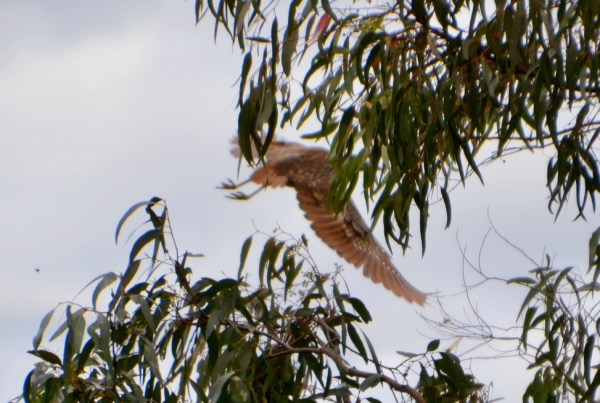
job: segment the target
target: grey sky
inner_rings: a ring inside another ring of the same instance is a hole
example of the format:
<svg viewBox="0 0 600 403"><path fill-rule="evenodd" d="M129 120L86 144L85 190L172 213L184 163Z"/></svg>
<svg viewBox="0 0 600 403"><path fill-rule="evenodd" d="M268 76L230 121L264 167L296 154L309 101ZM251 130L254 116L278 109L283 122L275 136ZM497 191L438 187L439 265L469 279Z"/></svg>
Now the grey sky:
<svg viewBox="0 0 600 403"><path fill-rule="evenodd" d="M130 205L156 195L167 199L180 248L207 255L194 264L196 276L236 275L241 242L257 228L269 232L278 225L297 236L305 232L311 242L311 251L322 271L332 270L339 257L320 243L304 219L291 190L270 190L245 203L229 200L215 186L227 178L236 179L237 162L227 152L238 121L235 106L241 56L222 33L215 46L210 18L198 27L194 26L193 2L171 1L95 2L52 1L0 2L0 227L0 274L0 323L0 402L19 395L24 378L37 360L26 353L43 315L60 302L68 301L93 278L108 271L123 272L129 249L113 242L115 224ZM489 225L488 214L500 232L539 261L546 247L558 266L574 265L586 269L586 241L600 221L590 210L588 221L571 222L575 215L573 205L556 221L546 208L545 169L548 157L541 154L510 157L484 169L485 188L474 177L451 194L453 205L452 227L444 232L445 214L442 204L431 207L427 252L422 260L417 238L404 258L399 247L394 248L394 262L413 285L426 292L441 292L443 305L459 317L466 302L464 296L451 297L462 290L462 260L457 238L475 261ZM374 317L374 324L363 327L378 350L379 357L390 363L400 362L395 350L423 352L429 340L419 333L434 336L417 314L442 319L435 301L420 310L364 279L359 271L346 266L345 277L353 293L366 302ZM484 316L507 327L513 323L525 292L517 287L495 283L475 290L472 296ZM473 361L474 374L484 383L494 381L494 395L515 402L523 392L512 385L524 385L523 373L506 368L525 368L523 361L505 362ZM508 278L524 274L533 266L496 237L491 237L482 252L483 268L492 275ZM285 139L297 140L299 134L287 129ZM248 268L256 264L256 254L250 256ZM479 280L472 272L467 272L470 283ZM444 349L452 340L441 343Z"/></svg>

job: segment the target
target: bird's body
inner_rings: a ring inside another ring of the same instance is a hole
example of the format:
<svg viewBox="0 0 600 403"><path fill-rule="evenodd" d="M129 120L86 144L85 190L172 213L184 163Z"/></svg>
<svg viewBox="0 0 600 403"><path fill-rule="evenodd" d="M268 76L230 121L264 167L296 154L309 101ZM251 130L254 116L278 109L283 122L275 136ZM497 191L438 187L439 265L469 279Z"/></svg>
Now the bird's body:
<svg viewBox="0 0 600 403"><path fill-rule="evenodd" d="M373 236L367 237L369 229L351 199L342 213L336 215L333 211L327 209L327 199L330 187L335 171L329 162L328 151L318 147L310 147L297 143L276 141L269 146L265 164L261 164L252 174L249 180L263 186L279 187L288 186L295 188L300 207L305 213L305 217L312 222L311 226L319 238L342 257L357 267L363 267L363 274L376 283L381 283L398 296L422 305L427 296L408 283L392 263L390 257ZM236 193L233 198L247 198L241 193ZM239 149L235 148L232 153L239 156Z"/></svg>

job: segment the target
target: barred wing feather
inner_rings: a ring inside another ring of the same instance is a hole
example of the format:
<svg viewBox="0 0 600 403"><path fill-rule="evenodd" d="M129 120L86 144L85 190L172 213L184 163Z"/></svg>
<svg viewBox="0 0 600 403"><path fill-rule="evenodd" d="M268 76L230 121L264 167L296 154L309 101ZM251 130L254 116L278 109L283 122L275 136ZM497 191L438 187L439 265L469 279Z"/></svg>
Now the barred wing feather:
<svg viewBox="0 0 600 403"><path fill-rule="evenodd" d="M347 261L357 267L363 266L363 274L376 283L381 283L395 294L409 301L423 305L428 295L414 288L400 273L392 263L389 256L378 242L371 236L367 241L365 238L368 232L368 228L351 200L347 205L345 211L337 216L326 209L326 200L327 194L321 190L297 185L296 190L300 207L305 213L305 217L312 222L311 226L320 239Z"/></svg>

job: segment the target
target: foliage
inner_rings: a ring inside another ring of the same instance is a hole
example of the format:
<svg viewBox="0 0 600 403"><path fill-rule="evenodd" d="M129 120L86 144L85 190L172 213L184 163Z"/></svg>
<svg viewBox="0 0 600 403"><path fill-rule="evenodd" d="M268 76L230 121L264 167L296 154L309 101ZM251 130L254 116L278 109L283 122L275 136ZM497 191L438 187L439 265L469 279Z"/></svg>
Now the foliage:
<svg viewBox="0 0 600 403"><path fill-rule="evenodd" d="M524 255L536 267L529 271L530 275L507 280L487 276L480 267L476 266L465 257L467 264L483 277L483 281L473 286L467 286L467 291L488 282L497 280L528 289L517 315L516 326L502 328L493 322L489 322L478 313L476 306L470 301L473 317L463 320L458 319L441 306L444 321L425 320L443 337L460 340L467 339L483 344L495 346L496 358L516 355L524 359L535 372L523 395L523 403L588 402L597 402L600 383L600 344L597 339L600 334L600 307L596 293L600 284L597 280L600 275L600 227L591 235L589 243L589 267L587 273L582 275L576 267L555 268L548 254L542 265L537 263L499 234L501 238ZM511 342L508 348L499 348L499 343Z"/></svg>
<svg viewBox="0 0 600 403"><path fill-rule="evenodd" d="M138 210L145 207L151 227L134 241L124 274L110 272L97 277L91 306L85 307L72 303L66 305L66 318L49 340L64 337L64 348L60 356L41 346L45 332L56 309L44 317L30 353L42 359L25 379L22 398L27 402L175 402L195 400L199 402L311 402L322 399L347 402L352 395L374 402L379 400L367 396L370 389L382 384L416 402L453 402L476 398L483 387L462 369L459 358L448 352L436 352L440 340L432 340L423 354L411 354L396 367L385 367L379 362L374 347L358 326L372 321L369 312L360 300L340 291L335 280L338 273L321 274L310 259L306 259L306 244L302 241L284 242L272 237L265 242L258 265L260 287L253 288L243 276L252 236L242 245L238 278L211 279L204 277L190 284L192 271L187 265L188 258L200 256L186 252L180 255L171 231L167 207L160 198L136 204L122 218L117 228L116 240L125 221ZM347 363L353 358L373 370L362 370ZM102 296L111 285L112 290L103 310ZM148 265L146 276L137 275L144 265ZM417 386L409 386L410 374L419 374L412 377ZM136 276L145 277L134 283Z"/></svg>
<svg viewBox="0 0 600 403"><path fill-rule="evenodd" d="M600 3L595 0L496 1L494 6L481 0L410 0L382 2L295 0L279 5L277 1L244 0L196 1L197 21L209 12L215 19L215 36L222 26L245 53L239 84L239 144L247 161L252 161L251 143L264 155L279 125L300 127L308 118L316 118L322 127L316 132L303 135L307 139L329 138L331 142L331 161L339 170L331 192L352 192L361 169L366 203L373 201L373 224L382 218L387 241L392 238L406 249L410 236L409 214L413 201L420 213L420 228L423 251L431 197L445 201L448 226L452 217L449 192L458 176L462 182L473 171L483 181L479 166L509 152L551 147L555 154L548 164L549 209L558 204L557 216L574 185L579 214L583 216L588 196L595 210L595 195L600 189L600 172L592 146L600 131L598 116L599 79ZM338 198L336 211L341 211L344 198ZM266 138L259 135L266 126ZM306 55L310 63L301 63Z"/></svg>
<svg viewBox="0 0 600 403"><path fill-rule="evenodd" d="M546 256L547 264L531 271L532 277L524 277L511 280L512 282L527 286L530 290L523 303L519 314L522 318L522 334L520 340L521 354L526 355L529 349L533 349L534 353L529 368L538 368L535 378L526 391L525 397L531 397L534 403L565 400L574 397L577 402L596 402L596 392L600 384L600 360L598 356L600 345L597 341L597 337L600 333L599 321L600 313L599 308L592 295L598 288L597 278L600 273L600 247L598 243L600 228L590 238L590 270L595 266L593 281L587 282L575 273L573 266L560 270L552 268L550 257Z"/></svg>

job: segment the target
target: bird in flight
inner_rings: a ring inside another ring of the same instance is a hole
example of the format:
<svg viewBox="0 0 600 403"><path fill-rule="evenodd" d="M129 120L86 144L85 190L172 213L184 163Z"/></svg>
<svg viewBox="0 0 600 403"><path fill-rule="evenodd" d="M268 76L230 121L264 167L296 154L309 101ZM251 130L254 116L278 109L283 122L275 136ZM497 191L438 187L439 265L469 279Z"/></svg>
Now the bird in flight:
<svg viewBox="0 0 600 403"><path fill-rule="evenodd" d="M305 216L311 223L312 228L320 239L340 256L358 268L363 267L363 274L376 283L381 283L396 295L412 302L423 305L428 295L418 290L407 281L393 264L390 257L377 240L372 236L366 237L370 230L351 199L342 213L337 214L327 208L327 199L335 169L329 162L329 151L319 147L312 147L293 142L273 141L268 149L264 164L259 165L247 180L237 184L230 181L221 184L221 188L233 190L251 181L262 186L250 195L239 192L233 193L227 197L242 200L248 199L267 186L276 187L290 186L296 190L300 208L305 212ZM233 156L239 157L241 152L237 146L232 149Z"/></svg>

